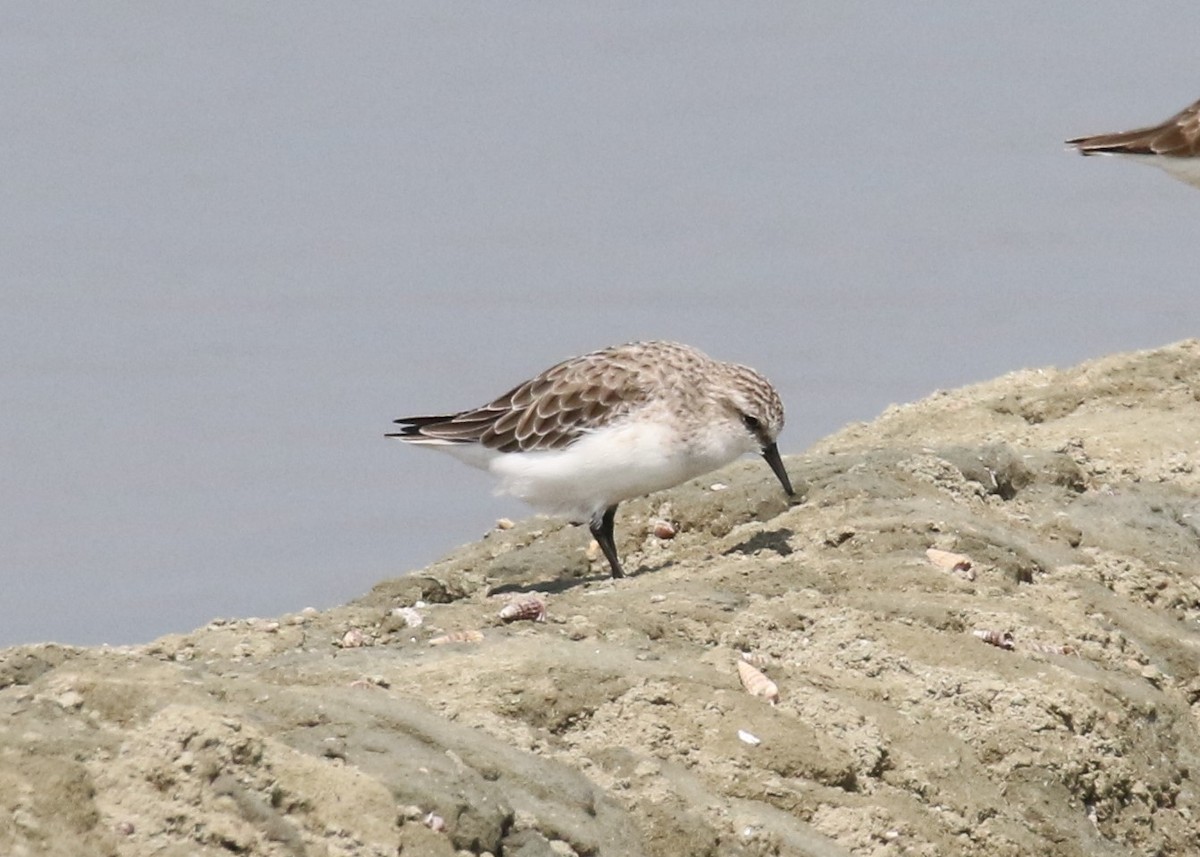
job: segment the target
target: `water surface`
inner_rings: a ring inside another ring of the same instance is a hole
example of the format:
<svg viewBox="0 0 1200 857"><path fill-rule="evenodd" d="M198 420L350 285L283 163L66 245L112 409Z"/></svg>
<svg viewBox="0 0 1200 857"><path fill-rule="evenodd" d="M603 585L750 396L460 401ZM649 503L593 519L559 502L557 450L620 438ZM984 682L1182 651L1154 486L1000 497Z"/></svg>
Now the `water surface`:
<svg viewBox="0 0 1200 857"><path fill-rule="evenodd" d="M476 405L559 358L627 339L673 337L759 368L778 384L790 413L781 448L793 454L837 427L931 392L1035 365L1062 364L1196 335L1199 192L1144 167L1064 153L1062 139L1158 121L1198 97L1194 41L1200 7L1182 2L1137 6L1109 1L1086 4L774 4L400 4L252 6L37 3L7 9L0 32L1 210L0 357L0 642L134 643L222 616L270 615L343 601L477 537L498 517L527 514L515 501L489 497L489 480L451 460L383 440L394 416Z"/></svg>

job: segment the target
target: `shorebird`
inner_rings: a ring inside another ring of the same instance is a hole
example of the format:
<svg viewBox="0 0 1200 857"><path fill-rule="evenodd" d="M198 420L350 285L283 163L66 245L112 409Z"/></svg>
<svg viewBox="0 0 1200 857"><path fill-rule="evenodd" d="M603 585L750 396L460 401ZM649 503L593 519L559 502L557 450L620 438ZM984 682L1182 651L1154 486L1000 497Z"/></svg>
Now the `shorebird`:
<svg viewBox="0 0 1200 857"><path fill-rule="evenodd" d="M439 449L499 477L497 493L517 496L539 511L589 525L616 578L624 576L614 541L615 512L622 501L665 489L725 465L746 452L761 453L790 497L794 492L775 443L784 423L784 410L777 392L761 374L745 366L717 361L687 345L659 340L616 346L562 361L483 406L451 414L400 418L401 431L389 435L411 444Z"/></svg>
<svg viewBox="0 0 1200 857"><path fill-rule="evenodd" d="M1193 104L1158 125L1125 132L1098 135L1073 139L1066 142L1083 155L1116 155L1160 167L1176 178L1200 188L1200 100Z"/></svg>

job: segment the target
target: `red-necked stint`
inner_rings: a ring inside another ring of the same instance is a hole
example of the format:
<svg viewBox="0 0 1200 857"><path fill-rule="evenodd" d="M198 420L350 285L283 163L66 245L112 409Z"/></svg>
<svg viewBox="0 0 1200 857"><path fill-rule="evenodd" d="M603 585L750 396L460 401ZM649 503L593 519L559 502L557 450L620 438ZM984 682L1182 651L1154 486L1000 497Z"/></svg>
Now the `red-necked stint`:
<svg viewBox="0 0 1200 857"><path fill-rule="evenodd" d="M1073 139L1066 142L1083 155L1116 155L1160 167L1175 177L1196 187L1200 187L1200 100L1158 125L1125 132L1098 135Z"/></svg>
<svg viewBox="0 0 1200 857"><path fill-rule="evenodd" d="M620 502L676 485L718 468L749 452L761 453L789 496L794 493L775 442L784 424L784 409L775 388L759 373L748 367L714 360L693 347L663 340L614 346L561 362L482 406L452 414L400 418L401 431L388 435L412 444L439 449L499 477L498 493L515 495L539 511L588 524L611 567L613 577L624 576L613 540L614 515Z"/></svg>

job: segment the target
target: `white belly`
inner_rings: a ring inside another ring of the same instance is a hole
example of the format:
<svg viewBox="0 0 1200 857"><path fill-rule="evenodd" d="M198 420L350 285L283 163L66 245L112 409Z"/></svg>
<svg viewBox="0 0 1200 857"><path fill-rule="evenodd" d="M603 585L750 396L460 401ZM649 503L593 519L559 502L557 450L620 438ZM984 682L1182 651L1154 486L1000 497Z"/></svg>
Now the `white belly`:
<svg viewBox="0 0 1200 857"><path fill-rule="evenodd" d="M668 488L727 464L747 450L745 442L695 444L681 437L675 428L654 421L639 421L606 428L586 435L565 450L494 454L487 463L487 469L501 478L496 492L517 496L541 512L565 516L576 522L590 521L608 507L625 500Z"/></svg>

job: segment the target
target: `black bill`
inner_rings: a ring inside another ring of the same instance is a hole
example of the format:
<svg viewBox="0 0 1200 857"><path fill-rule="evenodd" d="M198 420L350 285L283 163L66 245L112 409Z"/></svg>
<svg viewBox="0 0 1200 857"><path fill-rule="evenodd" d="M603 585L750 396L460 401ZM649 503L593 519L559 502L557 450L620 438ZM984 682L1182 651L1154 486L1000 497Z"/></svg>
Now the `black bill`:
<svg viewBox="0 0 1200 857"><path fill-rule="evenodd" d="M772 442L770 445L763 448L762 455L767 462L789 496L794 496L794 492L788 475L783 463L776 444Z"/></svg>

